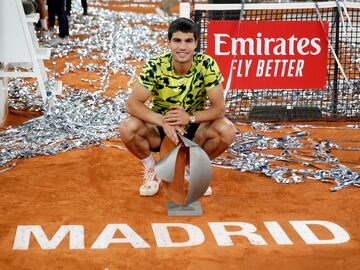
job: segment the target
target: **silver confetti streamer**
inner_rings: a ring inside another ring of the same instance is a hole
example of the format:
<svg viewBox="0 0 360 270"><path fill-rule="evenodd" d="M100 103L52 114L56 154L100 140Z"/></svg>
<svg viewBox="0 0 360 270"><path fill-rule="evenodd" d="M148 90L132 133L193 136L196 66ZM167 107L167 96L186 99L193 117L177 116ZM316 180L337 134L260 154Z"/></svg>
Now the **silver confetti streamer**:
<svg viewBox="0 0 360 270"><path fill-rule="evenodd" d="M336 191L351 186L360 186L360 174L341 164L337 158L331 155L331 149L354 151L359 149L359 147L345 148L329 140L309 143L300 141L307 138L311 133L299 130L298 125L275 125L257 122L249 124L255 131L255 136L252 132L238 133L235 141L227 151L232 156L228 157L219 157L213 160L213 164L220 167L263 174L270 177L279 183L286 184L303 182L307 179L313 179L322 182L329 183L336 183L335 187L330 188L331 191ZM288 133L286 137L276 138L267 137L259 133L283 129L285 126L295 128L295 126L298 131ZM315 169L292 169L282 166L277 166L271 162L276 161L284 162L288 164L298 164L304 167L311 167ZM257 150L268 150L270 149L278 149L283 150L280 156L273 155L257 152ZM296 149L314 149L312 157L305 156L296 151ZM324 164L331 166L330 170L321 169L315 164ZM351 129L358 128L358 125L348 125L343 129ZM307 128L317 128L316 126L310 125L306 125Z"/></svg>

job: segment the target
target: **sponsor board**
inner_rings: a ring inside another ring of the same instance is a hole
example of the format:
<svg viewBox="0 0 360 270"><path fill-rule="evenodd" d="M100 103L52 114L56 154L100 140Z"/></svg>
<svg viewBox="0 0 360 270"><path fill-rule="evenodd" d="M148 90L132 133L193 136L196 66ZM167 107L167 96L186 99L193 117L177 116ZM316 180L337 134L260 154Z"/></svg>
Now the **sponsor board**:
<svg viewBox="0 0 360 270"><path fill-rule="evenodd" d="M319 89L326 88L328 45L328 23L324 21L322 25L319 21L209 21L207 37L207 53L217 61L229 89Z"/></svg>

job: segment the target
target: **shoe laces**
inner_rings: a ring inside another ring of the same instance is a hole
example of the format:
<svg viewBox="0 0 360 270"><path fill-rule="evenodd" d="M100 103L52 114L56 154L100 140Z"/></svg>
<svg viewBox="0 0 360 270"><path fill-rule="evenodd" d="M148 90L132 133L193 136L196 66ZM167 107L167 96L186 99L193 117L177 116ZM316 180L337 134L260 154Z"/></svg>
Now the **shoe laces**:
<svg viewBox="0 0 360 270"><path fill-rule="evenodd" d="M151 183L152 181L156 181L156 175L154 169L146 168L144 168L144 184L147 185Z"/></svg>

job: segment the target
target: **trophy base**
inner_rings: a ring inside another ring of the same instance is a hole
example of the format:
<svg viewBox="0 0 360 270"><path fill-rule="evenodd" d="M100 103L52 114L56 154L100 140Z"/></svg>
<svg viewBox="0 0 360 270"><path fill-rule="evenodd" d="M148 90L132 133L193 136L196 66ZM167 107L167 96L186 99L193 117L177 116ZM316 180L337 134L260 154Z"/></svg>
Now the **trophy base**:
<svg viewBox="0 0 360 270"><path fill-rule="evenodd" d="M203 215L203 211L201 205L199 201L196 201L185 206L182 206L178 205L171 201L168 201L167 204L167 212L168 216L201 216Z"/></svg>

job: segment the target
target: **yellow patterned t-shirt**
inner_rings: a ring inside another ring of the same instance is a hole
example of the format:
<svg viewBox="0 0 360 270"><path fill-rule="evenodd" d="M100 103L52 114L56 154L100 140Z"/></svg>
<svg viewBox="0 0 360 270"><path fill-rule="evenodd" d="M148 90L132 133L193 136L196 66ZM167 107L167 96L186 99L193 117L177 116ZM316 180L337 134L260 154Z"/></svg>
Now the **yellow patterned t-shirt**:
<svg viewBox="0 0 360 270"><path fill-rule="evenodd" d="M149 90L153 98L152 101L153 105L152 110L163 115L170 110L170 106L177 105L182 106L188 113L205 109L207 97L206 91L216 86L224 80L221 74L217 64L214 59L207 55L199 53L194 53L192 66L187 74L183 76L176 75L172 63L172 54L168 52L152 58L145 64L138 78L139 83Z"/></svg>

